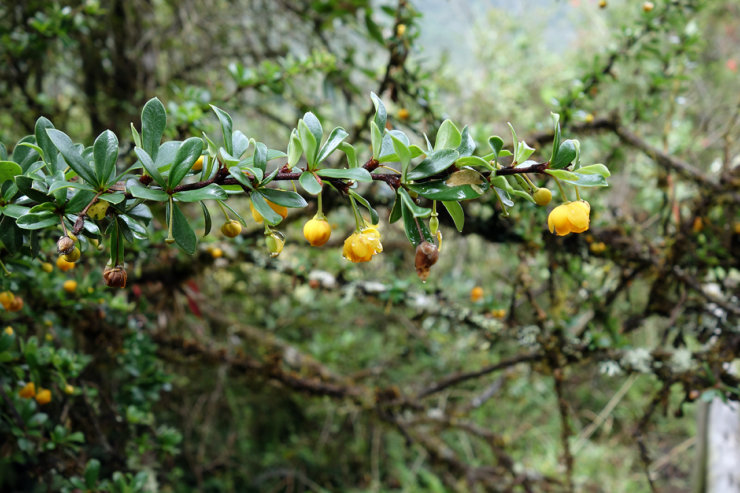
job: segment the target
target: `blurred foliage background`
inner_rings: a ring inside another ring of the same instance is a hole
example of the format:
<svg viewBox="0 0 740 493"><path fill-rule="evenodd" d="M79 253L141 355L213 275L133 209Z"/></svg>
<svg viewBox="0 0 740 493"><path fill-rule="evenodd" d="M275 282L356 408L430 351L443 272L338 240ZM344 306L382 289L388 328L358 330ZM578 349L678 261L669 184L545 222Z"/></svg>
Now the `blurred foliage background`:
<svg viewBox="0 0 740 493"><path fill-rule="evenodd" d="M0 6L0 139L10 150L42 114L83 143L107 128L119 135L123 161L134 161L129 124L139 125L140 106L153 96L163 99L169 113L167 133L171 138L218 132L209 103L229 110L238 129L282 150L297 119L310 109L327 125L344 125L362 154L369 147L370 90L384 98L394 125L430 139L444 117L470 125L481 148L489 134L508 135L507 121L545 157L551 140L549 111L560 112L565 133L580 138L585 160L609 165L612 187L587 193L593 209L589 233L561 238L546 232L547 210L523 201L505 215L495 200L467 203L462 235L442 212L444 247L427 283L417 281L412 252L399 225L382 225L384 252L367 264L349 264L340 257L341 242L352 229L352 214L339 196L324 197L334 235L325 249L309 248L300 231L314 210L292 211L284 224L289 242L278 260L266 257L258 224L233 240L211 234L192 258L164 245L160 218L154 238L127 252L130 285L120 293L104 289L93 248L72 272L46 271L56 236L41 237L43 258L27 259L2 284L26 300L21 312L0 312L4 330L0 343L0 488L4 491L606 491L688 491L697 486L703 436L696 415L703 402L738 399L740 388L730 366L738 353L740 102L740 5L730 0L657 0L652 7L632 0L509 1L223 0L6 1ZM28 380L51 389L52 401L45 406L17 394ZM366 190L387 219L392 192L374 183ZM61 288L69 278L79 283L72 293Z"/></svg>

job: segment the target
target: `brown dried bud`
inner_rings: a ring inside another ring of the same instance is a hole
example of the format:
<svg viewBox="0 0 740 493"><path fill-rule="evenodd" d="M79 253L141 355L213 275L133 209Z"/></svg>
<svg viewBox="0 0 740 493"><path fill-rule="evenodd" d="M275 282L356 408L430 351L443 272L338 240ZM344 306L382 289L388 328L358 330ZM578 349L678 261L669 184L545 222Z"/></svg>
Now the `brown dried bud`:
<svg viewBox="0 0 740 493"><path fill-rule="evenodd" d="M146 185L150 184L153 180L153 179L150 175L146 174L142 174L139 179L139 182L145 185Z"/></svg>
<svg viewBox="0 0 740 493"><path fill-rule="evenodd" d="M107 268L104 270L103 277L105 282L108 287L112 287L125 288L127 280L127 274L124 268L120 266L116 266L115 268Z"/></svg>
<svg viewBox="0 0 740 493"><path fill-rule="evenodd" d="M415 256L415 265L417 274L421 281L426 281L430 272L430 268L437 262L439 255L438 250L436 246L426 241L425 241L417 246Z"/></svg>
<svg viewBox="0 0 740 493"><path fill-rule="evenodd" d="M66 255L71 253L75 247L75 243L73 239L66 235L62 236L58 239L57 246L58 254L62 255Z"/></svg>

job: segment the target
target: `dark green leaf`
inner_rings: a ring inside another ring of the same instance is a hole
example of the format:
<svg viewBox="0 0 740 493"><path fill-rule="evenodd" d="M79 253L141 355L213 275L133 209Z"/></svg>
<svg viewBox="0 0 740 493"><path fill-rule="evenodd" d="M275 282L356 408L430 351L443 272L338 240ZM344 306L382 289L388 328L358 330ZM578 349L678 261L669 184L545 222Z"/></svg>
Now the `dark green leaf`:
<svg viewBox="0 0 740 493"><path fill-rule="evenodd" d="M166 112L164 106L158 98L151 98L145 105L142 111L142 133L141 137L142 141L142 148L156 161L162 137L166 124Z"/></svg>
<svg viewBox="0 0 740 493"><path fill-rule="evenodd" d="M290 208L301 208L307 206L307 203L303 197L297 193L292 191L286 191L274 189L263 188L258 191L271 202Z"/></svg>
<svg viewBox="0 0 740 493"><path fill-rule="evenodd" d="M58 151L54 145L46 132L46 129L54 128L53 124L46 117L41 117L36 121L35 128L35 134L36 144L42 149L44 156L44 160L49 164L54 164L54 158Z"/></svg>
<svg viewBox="0 0 740 493"><path fill-rule="evenodd" d="M576 157L577 152L576 149L576 145L574 141L570 139L564 141L560 144L558 152L557 152L555 161L551 162L550 167L553 169L561 169L569 166Z"/></svg>
<svg viewBox="0 0 740 493"><path fill-rule="evenodd" d="M423 197L434 200L451 201L469 200L480 197L488 188L487 182L479 185L470 185L448 186L443 179L431 182L409 185L409 189L413 190Z"/></svg>
<svg viewBox="0 0 740 493"><path fill-rule="evenodd" d="M443 201L442 203L453 220L456 227L459 232L462 232L464 223L464 212L462 206L458 202L454 201Z"/></svg>
<svg viewBox="0 0 740 493"><path fill-rule="evenodd" d="M263 172L266 170L268 153L266 145L260 142L255 142L255 151L253 157L253 166L259 169Z"/></svg>
<svg viewBox="0 0 740 493"><path fill-rule="evenodd" d="M201 154L203 149L203 140L197 137L191 137L183 142L178 150L168 178L168 188L171 189L178 185L187 174L195 162Z"/></svg>
<svg viewBox="0 0 740 493"><path fill-rule="evenodd" d="M350 195L358 202L367 209L371 216L371 220L372 224L379 224L379 216L377 212L366 199L350 189Z"/></svg>
<svg viewBox="0 0 740 493"><path fill-rule="evenodd" d="M232 129L233 123L229 114L214 105L209 105L216 114L219 120L221 126L225 151L226 150L229 154L233 155L233 138Z"/></svg>
<svg viewBox="0 0 740 493"><path fill-rule="evenodd" d="M144 168L147 172L154 180L157 184L163 187L166 187L166 182L160 173L157 167L150 156L144 149L136 147L134 151L137 156L142 164Z"/></svg>
<svg viewBox="0 0 740 493"><path fill-rule="evenodd" d="M135 197L147 200L157 201L164 202L169 200L169 195L165 191L161 190L153 189L138 185L133 185L129 187L129 192Z"/></svg>
<svg viewBox="0 0 740 493"><path fill-rule="evenodd" d="M349 134L341 127L336 127L338 128L333 129L329 136L327 140L322 147L318 154L317 163L325 160L342 142Z"/></svg>
<svg viewBox="0 0 740 493"><path fill-rule="evenodd" d="M15 178L15 182L20 192L36 202L52 201L51 197L47 196L45 192L37 189L33 188L34 184L38 184L38 182L34 182L33 178L28 176L18 175Z"/></svg>
<svg viewBox="0 0 740 493"><path fill-rule="evenodd" d="M403 203L402 199L397 195L396 196L393 206L389 215L389 222L390 224L394 223L400 219L402 215L402 211Z"/></svg>
<svg viewBox="0 0 740 493"><path fill-rule="evenodd" d="M401 197L405 207L409 209L413 213L414 217L421 218L428 217L431 213L431 209L418 206L410 196L406 190L401 187L398 191L398 196Z"/></svg>
<svg viewBox="0 0 740 493"><path fill-rule="evenodd" d="M34 230L41 229L60 224L60 218L52 212L46 211L42 212L30 212L20 217L16 222L17 226L23 229L30 230Z"/></svg>
<svg viewBox="0 0 740 493"><path fill-rule="evenodd" d="M282 221L282 217L273 210L267 203L265 197L258 192L251 193L251 198L253 205L263 218L269 225L277 225Z"/></svg>
<svg viewBox="0 0 740 493"><path fill-rule="evenodd" d="M212 219L209 211L207 207L203 201L200 204L203 212L204 218L205 227L203 236L205 237L210 233L212 225Z"/></svg>
<svg viewBox="0 0 740 493"><path fill-rule="evenodd" d="M371 97L373 104L375 108L375 114L373 120L380 130L386 128L387 116L387 111L381 99L373 92L371 92Z"/></svg>
<svg viewBox="0 0 740 493"><path fill-rule="evenodd" d="M69 166L84 180L93 185L98 184L94 174L88 163L84 160L82 156L74 145L71 139L64 133L55 129L47 129L46 131L53 143L60 152Z"/></svg>
<svg viewBox="0 0 740 493"><path fill-rule="evenodd" d="M319 146L323 138L323 130L321 124L316 116L312 112L308 112L304 114L303 119L304 122L313 136L317 144Z"/></svg>
<svg viewBox="0 0 740 493"><path fill-rule="evenodd" d="M461 137L461 144L458 146L457 151L460 156L471 156L475 150L476 145L474 140L470 134L468 126L464 126Z"/></svg>
<svg viewBox="0 0 740 493"><path fill-rule="evenodd" d="M316 172L319 176L329 178L347 179L362 182L372 182L372 177L368 171L364 168L350 168L340 169L324 168L326 169L321 169Z"/></svg>
<svg viewBox="0 0 740 493"><path fill-rule="evenodd" d="M226 192L219 186L213 183L203 188L192 190L177 192L173 194L173 197L180 202L194 202L206 200L225 200L227 196Z"/></svg>
<svg viewBox="0 0 740 493"><path fill-rule="evenodd" d="M445 170L455 163L459 156L458 151L451 149L441 149L443 150L433 152L429 157L424 160L412 170L407 173L407 178L411 180L417 180L433 176Z"/></svg>
<svg viewBox="0 0 740 493"><path fill-rule="evenodd" d="M181 211L178 205L174 202L170 204L173 209L172 219L173 217L172 233L177 244L187 253L191 255L195 253L197 242L196 236L188 220Z"/></svg>
<svg viewBox="0 0 740 493"><path fill-rule="evenodd" d="M13 179L16 175L20 175L23 171L21 167L17 163L10 161L0 161L0 184Z"/></svg>
<svg viewBox="0 0 740 493"><path fill-rule="evenodd" d="M93 145L93 151L95 170L98 180L98 186L106 186L110 179L114 177L116 161L118 154L118 140L114 133L109 130L106 130L98 136Z"/></svg>

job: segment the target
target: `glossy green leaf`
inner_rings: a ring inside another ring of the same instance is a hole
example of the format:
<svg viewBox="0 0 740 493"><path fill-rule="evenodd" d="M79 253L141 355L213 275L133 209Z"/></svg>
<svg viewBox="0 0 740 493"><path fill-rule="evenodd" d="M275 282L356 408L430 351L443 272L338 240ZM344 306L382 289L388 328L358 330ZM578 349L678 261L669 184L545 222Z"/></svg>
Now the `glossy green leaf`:
<svg viewBox="0 0 740 493"><path fill-rule="evenodd" d="M318 145L317 140L306 123L301 119L298 124L298 131L302 148L305 154L309 170L314 168L316 161L316 156Z"/></svg>
<svg viewBox="0 0 740 493"><path fill-rule="evenodd" d="M339 150L345 153L350 168L355 168L359 167L359 164L355 148L350 144L346 142L342 142L338 147Z"/></svg>
<svg viewBox="0 0 740 493"><path fill-rule="evenodd" d="M34 133L37 145L42 149L44 161L50 164L54 164L54 157L58 152L45 130L54 128L53 124L46 117L39 117L36 122Z"/></svg>
<svg viewBox="0 0 740 493"><path fill-rule="evenodd" d="M173 194L173 197L180 202L194 202L206 200L223 200L227 199L227 193L219 186L213 183L203 188L192 190L177 192Z"/></svg>
<svg viewBox="0 0 740 493"><path fill-rule="evenodd" d="M478 185L468 185L450 186L446 184L444 180L438 180L430 182L418 184L413 184L408 186L409 189L428 199L446 201L455 201L475 199L481 196L488 188L488 182Z"/></svg>
<svg viewBox="0 0 740 493"><path fill-rule="evenodd" d="M118 155L118 139L112 131L106 130L98 136L93 145L93 153L95 168L95 174L97 175L98 185L102 187L107 186L109 182L115 175L115 167Z"/></svg>
<svg viewBox="0 0 740 493"><path fill-rule="evenodd" d="M405 180L407 173L408 168L410 163L411 155L406 143L392 134L390 136L392 140L393 147L398 158L401 164L401 172L402 176Z"/></svg>
<svg viewBox="0 0 740 493"><path fill-rule="evenodd" d="M456 163L458 167L467 166L477 166L485 168L489 170L494 170L493 166L486 160L478 156L465 156L467 157L462 157L457 160Z"/></svg>
<svg viewBox="0 0 740 493"><path fill-rule="evenodd" d="M0 184L1 184L7 181L12 181L15 176L22 174L23 170L17 163L10 161L0 161Z"/></svg>
<svg viewBox="0 0 740 493"><path fill-rule="evenodd" d="M303 120L309 130L315 139L317 145L320 144L323 138L323 129L317 117L311 112L306 112L303 116Z"/></svg>
<svg viewBox="0 0 740 493"><path fill-rule="evenodd" d="M379 216L377 212L367 200L363 197L350 189L350 195L359 203L369 211L370 215L372 224L379 224Z"/></svg>
<svg viewBox="0 0 740 493"><path fill-rule="evenodd" d="M172 203L173 210L172 217L173 218L172 231L175 241L185 252L191 255L195 253L197 242L196 236L189 222L176 203Z"/></svg>
<svg viewBox="0 0 740 493"><path fill-rule="evenodd" d="M456 149L460 156L471 156L475 150L476 146L475 141L470 134L468 125L463 128L461 136L461 141L460 145Z"/></svg>
<svg viewBox="0 0 740 493"><path fill-rule="evenodd" d="M575 141L569 139L562 142L559 147L555 160L550 163L550 167L555 170L564 168L570 165L576 157L577 153Z"/></svg>
<svg viewBox="0 0 740 493"><path fill-rule="evenodd" d="M146 151L142 148L136 147L134 151L139 160L142 164L144 168L147 172L154 180L159 186L166 187L166 182L161 174L152 159Z"/></svg>
<svg viewBox="0 0 740 493"><path fill-rule="evenodd" d="M431 209L422 207L417 205L405 189L399 188L398 192L398 196L402 199L404 207L408 208L415 217L420 218L424 218L428 217L432 213Z"/></svg>
<svg viewBox="0 0 740 493"><path fill-rule="evenodd" d="M381 99L373 92L371 92L371 97L373 104L375 108L375 114L373 120L379 129L383 129L386 127L387 117L387 111Z"/></svg>
<svg viewBox="0 0 740 493"><path fill-rule="evenodd" d="M462 232L464 224L464 212L462 207L459 202L453 201L442 201L442 202L453 221L458 231Z"/></svg>
<svg viewBox="0 0 740 493"><path fill-rule="evenodd" d="M173 164L168 177L168 188L171 189L178 185L187 174L195 162L201 154L203 149L203 140L197 137L191 137L183 142L178 150Z"/></svg>
<svg viewBox="0 0 740 493"><path fill-rule="evenodd" d="M165 202L169 200L169 195L163 190L153 189L146 187L138 185L133 185L129 187L129 191L134 197L139 198L146 200L150 200L154 201Z"/></svg>
<svg viewBox="0 0 740 493"><path fill-rule="evenodd" d="M107 193L99 196L99 199L106 201L112 204L119 204L125 200L124 194L120 193Z"/></svg>
<svg viewBox="0 0 740 493"><path fill-rule="evenodd" d="M207 207L204 202L200 202L200 203L204 217L204 230L203 237L207 236L210 232L212 227L212 218L210 213Z"/></svg>
<svg viewBox="0 0 740 493"><path fill-rule="evenodd" d="M383 137L383 133L374 121L370 123L371 129L371 143L373 158L379 161L382 151Z"/></svg>
<svg viewBox="0 0 740 493"><path fill-rule="evenodd" d="M28 230L36 230L59 225L61 218L53 212L49 211L45 211L41 212L30 212L18 218L16 222L17 226L20 228Z"/></svg>
<svg viewBox="0 0 740 493"><path fill-rule="evenodd" d="M414 217L413 213L406 207L405 202L401 198L402 205L400 207L404 225L404 230L407 237L413 246L418 246L422 241L422 237L418 225L420 221Z"/></svg>
<svg viewBox="0 0 740 493"><path fill-rule="evenodd" d="M402 217L402 213L403 201L397 194L393 206L390 212L389 217L389 222L390 224L394 223Z"/></svg>
<svg viewBox="0 0 740 493"><path fill-rule="evenodd" d="M315 195L321 192L322 186L317 180L313 173L309 171L304 171L299 178L299 182L306 192Z"/></svg>
<svg viewBox="0 0 740 493"><path fill-rule="evenodd" d="M257 211L269 225L278 225L282 220L282 216L278 214L268 205L264 196L259 192L255 192L251 194L252 204Z"/></svg>
<svg viewBox="0 0 740 493"><path fill-rule="evenodd" d="M290 138L287 151L288 163L289 167L293 168L299 161L303 151L297 129L293 129Z"/></svg>
<svg viewBox="0 0 740 493"><path fill-rule="evenodd" d="M98 185L97 181L93 171L77 149L72 141L65 133L55 129L47 129L46 131L52 141L64 158L67 163L75 172L81 178L92 185Z"/></svg>
<svg viewBox="0 0 740 493"><path fill-rule="evenodd" d="M413 180L417 180L433 176L445 170L454 164L459 156L458 151L451 149L444 149L434 152L413 169L407 173L407 179Z"/></svg>
<svg viewBox="0 0 740 493"><path fill-rule="evenodd" d="M346 168L342 169L324 168L326 169L321 169L316 172L319 176L327 178L332 178L347 179L362 182L372 182L372 175L364 168Z"/></svg>
<svg viewBox="0 0 740 493"><path fill-rule="evenodd" d="M156 160L162 137L166 124L166 112L164 106L158 98L151 98L145 105L142 111L142 125L141 138L142 148L148 153L152 160Z"/></svg>
<svg viewBox="0 0 740 493"><path fill-rule="evenodd" d="M329 136L327 140L322 147L318 154L317 162L321 162L325 160L336 149L349 134L341 127L336 127L338 128L333 129Z"/></svg>
<svg viewBox="0 0 740 493"><path fill-rule="evenodd" d="M281 205L290 208L301 208L307 206L306 200L297 192L263 188L259 190L259 193L275 204Z"/></svg>
<svg viewBox="0 0 740 493"><path fill-rule="evenodd" d="M581 174L597 174L607 178L611 175L609 169L603 164L597 163L599 164L594 164L578 168L576 171Z"/></svg>
<svg viewBox="0 0 740 493"><path fill-rule="evenodd" d="M462 136L459 130L449 118L442 123L437 133L434 148L435 151L447 148L455 149L462 144Z"/></svg>
<svg viewBox="0 0 740 493"><path fill-rule="evenodd" d="M551 156L549 162L551 163L555 162L559 148L561 140L561 130L559 122L561 116L557 113L551 113L553 124L553 133L554 137L553 140L553 144Z"/></svg>
<svg viewBox="0 0 740 493"><path fill-rule="evenodd" d="M229 154L234 155L232 129L233 123L229 114L221 109L213 105L210 105L211 109L213 110L217 117L221 126L222 133L223 137L224 147Z"/></svg>

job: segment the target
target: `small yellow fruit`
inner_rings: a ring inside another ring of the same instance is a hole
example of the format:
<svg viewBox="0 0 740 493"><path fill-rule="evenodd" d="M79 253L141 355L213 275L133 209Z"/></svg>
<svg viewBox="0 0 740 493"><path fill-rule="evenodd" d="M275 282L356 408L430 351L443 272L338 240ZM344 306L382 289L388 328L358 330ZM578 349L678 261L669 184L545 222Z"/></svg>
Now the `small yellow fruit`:
<svg viewBox="0 0 740 493"><path fill-rule="evenodd" d="M11 305L15 301L15 297L13 293L9 291L5 291L0 293L0 303L7 311Z"/></svg>
<svg viewBox="0 0 740 493"><path fill-rule="evenodd" d="M647 13L651 12L654 8L654 3L649 1L643 3L643 11Z"/></svg>
<svg viewBox="0 0 740 493"><path fill-rule="evenodd" d="M311 246L322 246L330 239L331 233L331 226L325 218L317 218L315 217L305 223L303 230L304 236Z"/></svg>
<svg viewBox="0 0 740 493"><path fill-rule="evenodd" d="M95 220L102 220L105 216L109 206L108 202L103 200L99 200L88 209L87 215L91 218Z"/></svg>
<svg viewBox="0 0 740 493"><path fill-rule="evenodd" d="M74 268L75 264L75 263L67 261L64 257L66 257L64 255L60 255L58 258L56 263L58 268L63 272L69 271L70 270Z"/></svg>
<svg viewBox="0 0 740 493"><path fill-rule="evenodd" d="M221 258L223 255L223 251L222 249L217 247L213 247L208 250L212 257L215 259Z"/></svg>
<svg viewBox="0 0 740 493"><path fill-rule="evenodd" d="M32 382L28 382L18 393L19 397L30 399L28 398L33 398L36 394L35 388L35 384Z"/></svg>
<svg viewBox="0 0 740 493"><path fill-rule="evenodd" d="M398 112L398 115L397 115L400 120L405 121L409 119L410 118L410 114L409 110L405 108L401 108Z"/></svg>
<svg viewBox="0 0 740 493"><path fill-rule="evenodd" d="M7 326L4 330L4 333L10 336L14 335L14 331L12 327L11 326Z"/></svg>
<svg viewBox="0 0 740 493"><path fill-rule="evenodd" d="M39 392L37 394L35 398L38 404L43 405L50 403L52 398L50 390L42 388L39 388Z"/></svg>
<svg viewBox="0 0 740 493"><path fill-rule="evenodd" d="M396 28L396 33L398 38L403 37L406 31L407 27L405 24L401 23L399 23Z"/></svg>
<svg viewBox="0 0 740 493"><path fill-rule="evenodd" d="M230 238L234 238L240 234L242 230L242 226L238 221L234 220L229 220L224 223L221 228L221 232L226 236Z"/></svg>
<svg viewBox="0 0 740 493"><path fill-rule="evenodd" d="M73 394L75 392L75 388L71 385L70 384L66 384L64 388L64 392L69 395Z"/></svg>
<svg viewBox="0 0 740 493"><path fill-rule="evenodd" d="M470 295L471 302L475 302L474 303L479 301L483 298L484 294L482 287L478 286L476 286L471 290Z"/></svg>
<svg viewBox="0 0 740 493"><path fill-rule="evenodd" d="M45 272L47 273L51 273L53 270L53 266L52 264L47 262L43 262L41 265L41 269Z"/></svg>
<svg viewBox="0 0 740 493"><path fill-rule="evenodd" d="M11 312L15 312L19 311L23 308L24 304L24 303L21 297L17 296L15 296L11 303L6 308L7 310Z"/></svg>
<svg viewBox="0 0 740 493"><path fill-rule="evenodd" d="M284 219L287 217L287 207L278 205L268 200L265 200L270 207L272 209ZM258 223L263 223L263 217L256 209L250 200L250 209L253 219Z"/></svg>
<svg viewBox="0 0 740 493"><path fill-rule="evenodd" d="M536 204L540 206L544 206L548 205L551 201L552 195L551 191L547 188L539 188L534 192L533 197Z"/></svg>
<svg viewBox="0 0 740 493"><path fill-rule="evenodd" d="M607 7L607 1L605 0L600 0L598 5L600 6L598 7L603 9Z"/></svg>
<svg viewBox="0 0 740 493"><path fill-rule="evenodd" d="M77 286L77 282L73 280L68 280L63 283L63 289L68 293L74 293L76 290Z"/></svg>
<svg viewBox="0 0 740 493"><path fill-rule="evenodd" d="M704 226L703 220L702 218L697 216L694 220L693 222L692 229L694 233L698 233L702 231Z"/></svg>
<svg viewBox="0 0 740 493"><path fill-rule="evenodd" d="M197 172L201 171L203 167L204 157L205 156L200 156L195 162L192 166L192 170L196 172Z"/></svg>
<svg viewBox="0 0 740 493"><path fill-rule="evenodd" d="M81 255L80 249L78 247L74 247L72 251L71 252L64 255L64 259L68 262L73 263L77 262L80 259Z"/></svg>

